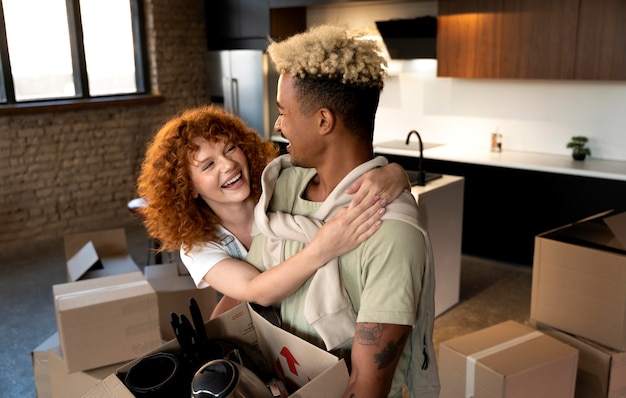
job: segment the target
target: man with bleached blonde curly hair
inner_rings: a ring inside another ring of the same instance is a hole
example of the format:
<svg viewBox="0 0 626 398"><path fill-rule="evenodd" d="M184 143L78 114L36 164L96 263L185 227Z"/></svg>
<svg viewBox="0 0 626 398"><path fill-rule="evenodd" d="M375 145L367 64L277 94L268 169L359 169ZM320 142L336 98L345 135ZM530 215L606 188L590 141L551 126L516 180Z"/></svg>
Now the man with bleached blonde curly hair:
<svg viewBox="0 0 626 398"><path fill-rule="evenodd" d="M375 116L385 76L385 61L379 54L376 43L341 27L321 26L268 46L268 52L280 75L277 90L278 116L274 127L289 143L287 147L289 154L270 163L263 173L263 194L255 211L254 238L247 260L262 271L272 259L289 258L305 246L306 227L285 217L279 219L264 217L265 211L289 213L295 218L302 216L325 220L338 208L349 202L343 190L356 178L368 170L386 164L384 158L374 158L372 144ZM372 237L338 259L334 265L327 264L292 295L281 301L281 313L285 329L345 359L351 376L344 397L438 397L439 382L432 338L434 319L434 270L428 234L420 221L415 200L407 189L400 197L388 205L381 227Z"/></svg>

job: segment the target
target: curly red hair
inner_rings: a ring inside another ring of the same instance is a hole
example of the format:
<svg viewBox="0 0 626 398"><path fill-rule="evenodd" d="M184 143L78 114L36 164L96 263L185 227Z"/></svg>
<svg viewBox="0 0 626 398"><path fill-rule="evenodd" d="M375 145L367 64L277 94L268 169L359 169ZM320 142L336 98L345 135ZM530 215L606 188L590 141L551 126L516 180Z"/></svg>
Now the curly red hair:
<svg viewBox="0 0 626 398"><path fill-rule="evenodd" d="M192 185L189 174L189 157L199 149L191 141L196 137L201 137L210 142L223 140L239 147L244 153L248 161L251 183L251 196L257 201L261 193L260 177L265 166L278 155L278 149L276 145L261 138L257 132L248 126L240 119L215 104L187 110L166 122L158 131L149 144L141 169L137 184L137 194L147 201L147 207L141 211L148 234L160 242L162 250L172 251L178 249L189 250L195 244L216 240L219 218L201 198L194 198Z"/></svg>

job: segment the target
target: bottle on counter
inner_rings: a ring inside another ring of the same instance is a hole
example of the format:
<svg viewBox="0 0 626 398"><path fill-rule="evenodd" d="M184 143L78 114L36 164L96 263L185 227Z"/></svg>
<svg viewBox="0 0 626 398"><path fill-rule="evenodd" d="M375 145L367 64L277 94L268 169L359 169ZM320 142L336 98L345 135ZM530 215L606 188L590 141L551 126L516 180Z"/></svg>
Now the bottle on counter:
<svg viewBox="0 0 626 398"><path fill-rule="evenodd" d="M494 152L502 152L502 134L498 132L498 131L497 127L495 132L491 134L491 151Z"/></svg>

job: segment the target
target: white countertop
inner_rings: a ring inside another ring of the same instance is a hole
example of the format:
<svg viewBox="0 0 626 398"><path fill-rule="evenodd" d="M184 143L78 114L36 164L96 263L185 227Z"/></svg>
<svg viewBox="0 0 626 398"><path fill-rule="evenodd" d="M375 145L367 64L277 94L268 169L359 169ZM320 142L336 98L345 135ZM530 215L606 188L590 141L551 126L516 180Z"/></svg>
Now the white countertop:
<svg viewBox="0 0 626 398"><path fill-rule="evenodd" d="M415 197L428 195L438 190L443 189L447 187L452 184L464 181L464 177L445 174L441 177L428 182L423 186L413 185L411 188L411 192Z"/></svg>
<svg viewBox="0 0 626 398"><path fill-rule="evenodd" d="M481 165L563 174L578 176L626 181L626 162L594 159L588 156L585 161L575 161L569 156L565 156L503 150L501 153L492 152L487 148L479 148L451 145L441 145L424 143L424 158L429 159ZM400 141L390 141L374 145L374 152L381 154L387 154L414 157L419 157L419 150L417 144L412 141L406 149L403 142L399 145Z"/></svg>

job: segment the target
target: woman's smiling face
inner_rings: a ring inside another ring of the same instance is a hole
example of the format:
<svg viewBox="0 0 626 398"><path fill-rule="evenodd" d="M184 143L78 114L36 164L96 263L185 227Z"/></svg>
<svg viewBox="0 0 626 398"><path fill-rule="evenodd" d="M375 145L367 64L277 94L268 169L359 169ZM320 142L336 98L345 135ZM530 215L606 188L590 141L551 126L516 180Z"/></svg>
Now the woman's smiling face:
<svg viewBox="0 0 626 398"><path fill-rule="evenodd" d="M211 208L215 213L219 213L221 208L244 202L250 195L250 180L248 162L244 152L238 147L222 140L215 142L210 142L203 138L197 136L192 142L199 147L197 151L189 155L189 173L195 196L200 196Z"/></svg>

